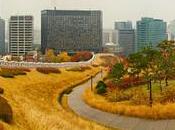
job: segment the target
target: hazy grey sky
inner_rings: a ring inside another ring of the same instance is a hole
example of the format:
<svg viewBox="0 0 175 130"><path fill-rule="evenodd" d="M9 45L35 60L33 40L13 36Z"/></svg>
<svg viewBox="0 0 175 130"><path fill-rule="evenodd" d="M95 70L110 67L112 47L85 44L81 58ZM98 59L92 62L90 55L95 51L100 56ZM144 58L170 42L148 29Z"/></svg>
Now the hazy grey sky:
<svg viewBox="0 0 175 130"><path fill-rule="evenodd" d="M12 15L30 14L34 16L35 22L35 28L40 28L40 11L44 9L50 9L56 6L58 10L59 9L98 9L103 11L104 28L113 28L113 25L114 21L130 20L134 22L144 16L151 17L153 17L163 19L168 22L174 19L175 19L175 0L0 0L0 14L3 18L7 19Z"/></svg>

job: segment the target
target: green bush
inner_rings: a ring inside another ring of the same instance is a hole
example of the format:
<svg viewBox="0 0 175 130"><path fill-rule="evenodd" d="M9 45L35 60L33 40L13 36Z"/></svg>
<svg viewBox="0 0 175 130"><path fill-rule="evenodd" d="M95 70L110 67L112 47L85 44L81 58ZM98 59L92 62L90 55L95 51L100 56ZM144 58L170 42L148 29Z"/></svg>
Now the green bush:
<svg viewBox="0 0 175 130"><path fill-rule="evenodd" d="M103 94L107 92L107 88L106 90L107 86L106 85L103 81L99 81L96 87L96 92L99 94Z"/></svg>
<svg viewBox="0 0 175 130"><path fill-rule="evenodd" d="M8 104L7 100L1 97L0 98L0 119L6 122L7 123L11 123L12 121L12 115L13 115L11 106Z"/></svg>

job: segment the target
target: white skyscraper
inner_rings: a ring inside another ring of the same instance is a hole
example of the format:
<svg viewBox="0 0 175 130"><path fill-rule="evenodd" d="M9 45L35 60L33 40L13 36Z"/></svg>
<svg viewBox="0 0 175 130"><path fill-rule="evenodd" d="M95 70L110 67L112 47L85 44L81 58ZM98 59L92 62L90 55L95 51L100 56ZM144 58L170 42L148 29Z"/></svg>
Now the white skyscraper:
<svg viewBox="0 0 175 130"><path fill-rule="evenodd" d="M32 50L33 38L33 16L11 16L11 17L9 21L9 49L10 53L14 56L24 56L28 52Z"/></svg>

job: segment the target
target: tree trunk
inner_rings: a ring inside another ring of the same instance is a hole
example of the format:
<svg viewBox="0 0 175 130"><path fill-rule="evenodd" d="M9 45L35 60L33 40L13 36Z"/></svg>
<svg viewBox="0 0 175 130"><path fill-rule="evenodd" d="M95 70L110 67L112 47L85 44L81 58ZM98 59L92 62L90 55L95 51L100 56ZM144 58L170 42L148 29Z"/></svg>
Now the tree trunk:
<svg viewBox="0 0 175 130"><path fill-rule="evenodd" d="M152 107L153 100L152 97L152 80L150 78L149 82L150 92L150 107Z"/></svg>
<svg viewBox="0 0 175 130"><path fill-rule="evenodd" d="M168 85L168 77L166 75L165 79L165 83L167 87Z"/></svg>
<svg viewBox="0 0 175 130"><path fill-rule="evenodd" d="M161 80L159 80L160 91L162 92L162 87Z"/></svg>
<svg viewBox="0 0 175 130"><path fill-rule="evenodd" d="M151 81L147 80L147 90L150 90L150 82Z"/></svg>

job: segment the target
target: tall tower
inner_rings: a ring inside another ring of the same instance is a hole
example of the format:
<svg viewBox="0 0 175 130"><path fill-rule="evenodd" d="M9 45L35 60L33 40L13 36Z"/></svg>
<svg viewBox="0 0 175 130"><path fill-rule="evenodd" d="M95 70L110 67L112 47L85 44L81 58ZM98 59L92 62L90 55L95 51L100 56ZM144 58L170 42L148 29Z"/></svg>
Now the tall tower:
<svg viewBox="0 0 175 130"><path fill-rule="evenodd" d="M155 48L156 48L159 43L163 41L168 39L167 32L167 27L166 22L162 21L164 20L150 18L144 17L146 18L143 18L139 21L137 21L137 51L138 51L143 48L147 46L151 46L150 45Z"/></svg>
<svg viewBox="0 0 175 130"><path fill-rule="evenodd" d="M127 22L123 21L121 22L115 22L115 27L114 27L117 32L117 40L118 40L117 42L121 48L121 53L126 56L127 56L132 53L134 53L135 49L135 31L132 26L132 22L128 21Z"/></svg>
<svg viewBox="0 0 175 130"><path fill-rule="evenodd" d="M27 54L27 52L31 51L32 50L33 40L33 16L12 16L10 17L9 26L9 49L10 53L14 56L23 56Z"/></svg>
<svg viewBox="0 0 175 130"><path fill-rule="evenodd" d="M4 20L0 18L0 53L2 56L5 52L5 20Z"/></svg>

